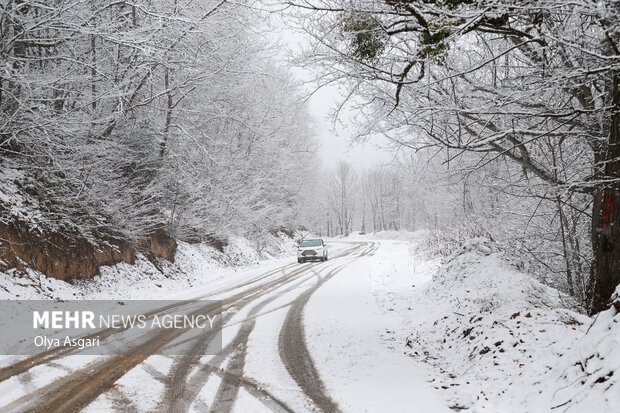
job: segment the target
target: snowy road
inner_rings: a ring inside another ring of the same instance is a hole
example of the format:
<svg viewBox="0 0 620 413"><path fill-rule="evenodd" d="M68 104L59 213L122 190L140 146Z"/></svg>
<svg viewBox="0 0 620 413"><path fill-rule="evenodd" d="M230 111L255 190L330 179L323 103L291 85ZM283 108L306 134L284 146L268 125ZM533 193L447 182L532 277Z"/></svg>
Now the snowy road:
<svg viewBox="0 0 620 413"><path fill-rule="evenodd" d="M256 275L215 291L206 292L200 297L223 300L223 351L214 356L80 356L61 351L50 351L26 358L0 368L0 412L17 412L120 411L125 412L155 411L160 412L266 412L413 411L441 412L448 410L420 375L416 375L414 362L378 340L380 332L385 330L386 319L378 316L369 288L369 271L387 259L392 251L378 242L332 242L330 261L305 264L290 263ZM144 352L168 345L182 333L167 331L154 336L147 336L135 345ZM211 336L192 337L193 355L208 347ZM117 334L112 331L99 334Z"/></svg>

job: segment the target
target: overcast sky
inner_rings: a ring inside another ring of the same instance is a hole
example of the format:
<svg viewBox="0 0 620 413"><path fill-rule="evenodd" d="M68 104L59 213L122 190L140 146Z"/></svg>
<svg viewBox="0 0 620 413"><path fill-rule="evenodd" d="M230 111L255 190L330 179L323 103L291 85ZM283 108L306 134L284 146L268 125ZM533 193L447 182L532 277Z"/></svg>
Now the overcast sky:
<svg viewBox="0 0 620 413"><path fill-rule="evenodd" d="M341 124L334 124L329 114L341 99L341 94L336 86L326 86L315 92L308 101L309 110L314 119L318 130L316 134L321 144L319 155L327 167L333 166L341 159L348 160L356 167L378 163L386 163L391 161L394 155L380 149L380 143L350 144L349 139L353 133L352 126L346 124L346 112L345 110ZM283 46L278 49L283 65L288 67L297 78L304 82L309 82L312 77L309 70L291 65L291 57L300 52L305 45L309 44L309 39L302 33L288 26L277 14L271 19L270 30L270 35ZM309 94L316 89L316 85L310 82L306 87Z"/></svg>

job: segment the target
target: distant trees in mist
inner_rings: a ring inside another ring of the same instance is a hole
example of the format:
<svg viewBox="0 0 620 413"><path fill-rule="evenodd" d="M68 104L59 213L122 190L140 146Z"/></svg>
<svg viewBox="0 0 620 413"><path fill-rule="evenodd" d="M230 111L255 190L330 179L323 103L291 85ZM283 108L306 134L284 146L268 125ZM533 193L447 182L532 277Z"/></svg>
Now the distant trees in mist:
<svg viewBox="0 0 620 413"><path fill-rule="evenodd" d="M365 167L356 167L347 161L340 161L333 168L329 168L322 174L328 178L311 188L312 199L307 201L305 221L312 225L313 230L327 236L347 235L355 231L368 232L407 230L411 231L424 228L439 228L453 222L455 215L449 206L452 202L446 195L452 185L447 181L440 181L444 176L438 177L433 170L417 156L413 155L395 161L387 165L376 164Z"/></svg>

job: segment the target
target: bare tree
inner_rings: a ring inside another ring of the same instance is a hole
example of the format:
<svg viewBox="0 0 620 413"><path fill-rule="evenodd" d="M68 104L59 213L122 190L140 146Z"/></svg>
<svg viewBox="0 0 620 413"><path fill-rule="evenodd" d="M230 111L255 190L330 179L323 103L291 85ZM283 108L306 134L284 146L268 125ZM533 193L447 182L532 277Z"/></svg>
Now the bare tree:
<svg viewBox="0 0 620 413"><path fill-rule="evenodd" d="M356 198L355 194L357 182L357 177L350 163L344 161L340 161L330 175L329 188L330 209L333 213L337 222L340 235L347 235L352 231Z"/></svg>

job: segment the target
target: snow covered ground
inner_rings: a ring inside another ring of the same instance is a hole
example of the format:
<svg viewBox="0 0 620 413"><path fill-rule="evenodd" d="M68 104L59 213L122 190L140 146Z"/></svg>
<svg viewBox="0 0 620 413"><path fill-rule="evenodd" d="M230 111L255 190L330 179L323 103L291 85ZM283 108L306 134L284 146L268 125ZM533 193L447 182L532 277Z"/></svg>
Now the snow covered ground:
<svg viewBox="0 0 620 413"><path fill-rule="evenodd" d="M344 412L408 412L414 408L422 412L450 412L441 394L433 390L426 378L430 373L430 368L416 360L404 355L403 339L405 332L400 324L401 316L396 313L395 305L392 301L397 299L393 292L403 288L411 293L413 275L407 272L410 267L409 245L405 242L381 240L374 254L350 261L340 273L316 291L308 303L304 320L309 349L327 388ZM403 273L406 285L390 285L390 275L396 271ZM364 237L364 240L378 240L380 237ZM397 338L396 331L400 331L401 339Z"/></svg>
<svg viewBox="0 0 620 413"><path fill-rule="evenodd" d="M169 410L200 412L214 408L240 412L283 411L312 412L331 402L344 412L447 412L451 411L505 413L579 412L620 411L619 373L620 316L614 307L594 319L567 309L567 298L515 269L497 245L485 239L471 239L443 258L434 252L443 247L431 244L428 232L393 232L352 236L329 241L331 259L326 263L296 264L290 239L276 241L272 256L284 251L288 255L263 261L247 241L236 239L225 255L202 245L180 244L174 264L166 264L163 274L145 259L133 267L122 264L107 268L99 278L77 284L68 284L38 275L11 280L11 274L0 275L4 298L188 298L196 296L233 297L223 332L224 354L200 357L184 369L183 359L153 355L135 366L89 404L85 412ZM106 358L71 356L32 368L0 383L0 406L22 398L29 407L38 399L23 399L62 376L77 376ZM180 405L172 395L174 374L193 384L186 389ZM298 375L316 369L320 381L314 393L314 381ZM0 361L3 366L18 360L6 357ZM286 340L290 337L301 337L301 342ZM106 375L104 366L97 374Z"/></svg>
<svg viewBox="0 0 620 413"><path fill-rule="evenodd" d="M205 290L213 289L278 266L290 261L294 250L294 240L281 233L276 236L268 235L263 241L261 252L257 252L256 246L251 241L240 237L232 238L223 253L206 244L189 244L179 240L174 264L162 259L158 259L158 268L141 254L137 252L135 265L121 263L111 266L101 266L101 274L91 279L69 283L55 279L29 269L24 272L17 272L14 268L5 272L0 271L0 299L159 299L190 298Z"/></svg>
<svg viewBox="0 0 620 413"><path fill-rule="evenodd" d="M620 362L620 314L613 308L593 319L565 308L566 300L559 292L514 269L495 244L485 239L472 239L443 260L425 250L425 232L412 233L382 233L374 235L350 237L354 239L383 239L381 251L390 251L389 255L378 257L367 270L359 269L365 283L368 276L375 303L386 315L382 342L410 358L425 363L430 369L422 372L428 382L441 391L452 410L471 412L579 412L620 411L620 392L618 385ZM368 348L366 339L355 356L364 356ZM393 369L393 376L399 384L403 379L401 370ZM421 375L420 370L412 368L408 378ZM367 372L377 369L374 364Z"/></svg>

